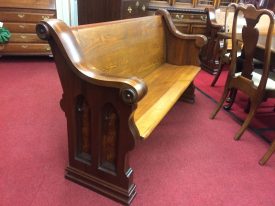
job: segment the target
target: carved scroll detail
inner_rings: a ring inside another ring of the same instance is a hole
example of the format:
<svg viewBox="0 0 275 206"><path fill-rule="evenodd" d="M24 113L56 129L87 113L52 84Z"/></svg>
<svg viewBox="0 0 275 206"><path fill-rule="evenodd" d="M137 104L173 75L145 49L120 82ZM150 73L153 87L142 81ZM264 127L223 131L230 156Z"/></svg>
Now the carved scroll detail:
<svg viewBox="0 0 275 206"><path fill-rule="evenodd" d="M50 36L50 34L48 26L44 23L38 23L36 26L36 32L39 37L40 38L44 40L48 40Z"/></svg>
<svg viewBox="0 0 275 206"><path fill-rule="evenodd" d="M77 129L77 137L78 135L77 142L77 154L78 158L80 158L86 161L90 161L91 159L91 143L90 141L91 137L90 124L91 126L90 110L89 106L82 95L77 97L76 109Z"/></svg>
<svg viewBox="0 0 275 206"><path fill-rule="evenodd" d="M102 130L101 145L100 166L103 169L112 173L112 174L116 172L116 168L117 148L118 135L119 121L118 116L116 111L114 107L110 104L106 104L103 109L102 116Z"/></svg>

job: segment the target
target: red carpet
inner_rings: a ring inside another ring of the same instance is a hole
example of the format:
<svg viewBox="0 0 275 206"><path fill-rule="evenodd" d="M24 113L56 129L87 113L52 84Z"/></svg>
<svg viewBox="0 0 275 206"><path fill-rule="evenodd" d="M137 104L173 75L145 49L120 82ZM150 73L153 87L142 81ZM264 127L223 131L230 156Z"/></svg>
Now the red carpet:
<svg viewBox="0 0 275 206"><path fill-rule="evenodd" d="M216 120L209 120L209 114L214 109L215 103L196 90L196 103L192 105L180 102L176 104L167 117L161 123L148 140L139 145L131 154L131 164L134 170L134 180L137 185L138 194L133 202L132 206L267 206L275 206L274 188L275 184L275 155L271 158L265 167L259 166L257 162L267 149L269 144L248 130L239 142L233 141L233 135L240 126L225 112L221 111ZM0 136L1 140L0 149L0 206L110 206L119 204L72 182L64 179L64 169L67 163L67 138L65 117L59 106L59 102L62 92L54 64L48 60L0 59L0 97L1 101L0 120Z"/></svg>
<svg viewBox="0 0 275 206"><path fill-rule="evenodd" d="M250 129L260 136L264 138L268 141L272 141L275 137L275 114L274 110L275 106L275 99L268 99L267 101L262 103L250 125ZM217 83L216 83L215 87L211 87L210 85L214 77L215 76L211 75L204 71L201 71L198 77L195 82L195 84L201 91L209 96L213 100L216 102L220 100L221 95L222 95L225 82L226 81L227 71L223 71ZM231 116L241 124L247 115L244 111L248 101L248 97L244 94L239 91L236 100L230 112ZM219 117L219 113L218 115L217 117Z"/></svg>

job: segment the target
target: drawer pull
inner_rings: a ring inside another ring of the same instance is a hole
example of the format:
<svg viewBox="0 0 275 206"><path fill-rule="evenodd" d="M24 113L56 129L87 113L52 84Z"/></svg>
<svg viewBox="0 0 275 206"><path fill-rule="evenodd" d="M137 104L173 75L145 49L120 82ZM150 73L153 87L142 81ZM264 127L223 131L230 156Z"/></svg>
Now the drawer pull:
<svg viewBox="0 0 275 206"><path fill-rule="evenodd" d="M25 27L25 25L19 25L19 28L24 29Z"/></svg>
<svg viewBox="0 0 275 206"><path fill-rule="evenodd" d="M28 37L24 35L19 36L23 39L26 39Z"/></svg>
<svg viewBox="0 0 275 206"><path fill-rule="evenodd" d="M21 47L24 49L28 48L28 45L22 45Z"/></svg>
<svg viewBox="0 0 275 206"><path fill-rule="evenodd" d="M138 0L135 5L137 6L135 7L139 7L140 4Z"/></svg>
<svg viewBox="0 0 275 206"><path fill-rule="evenodd" d="M129 13L132 13L132 9L130 5L127 10L128 10Z"/></svg>
<svg viewBox="0 0 275 206"><path fill-rule="evenodd" d="M178 18L179 20L180 16L178 14L175 16L177 20Z"/></svg>
<svg viewBox="0 0 275 206"><path fill-rule="evenodd" d="M200 16L200 17L202 21L206 21L207 17L205 16Z"/></svg>
<svg viewBox="0 0 275 206"><path fill-rule="evenodd" d="M47 20L51 18L48 16L42 16L43 21L44 20Z"/></svg>
<svg viewBox="0 0 275 206"><path fill-rule="evenodd" d="M20 18L24 18L25 16L25 14L18 14L17 16Z"/></svg>
<svg viewBox="0 0 275 206"><path fill-rule="evenodd" d="M142 9L145 13L146 7L143 3Z"/></svg>
<svg viewBox="0 0 275 206"><path fill-rule="evenodd" d="M46 51L51 51L51 49L52 48L48 47L47 46Z"/></svg>

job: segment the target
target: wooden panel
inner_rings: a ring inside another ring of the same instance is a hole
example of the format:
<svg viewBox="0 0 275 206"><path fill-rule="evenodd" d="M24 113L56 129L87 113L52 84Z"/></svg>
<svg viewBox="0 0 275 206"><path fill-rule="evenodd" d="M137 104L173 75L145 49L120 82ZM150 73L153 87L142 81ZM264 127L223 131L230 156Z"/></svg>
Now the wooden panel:
<svg viewBox="0 0 275 206"><path fill-rule="evenodd" d="M167 64L165 64L160 67L147 76L144 79L149 89L147 95L138 103L138 107L134 115L134 120L142 138L147 138L153 130L159 123L187 88L198 73L201 68L194 66L178 66Z"/></svg>
<svg viewBox="0 0 275 206"><path fill-rule="evenodd" d="M14 8L14 7L18 8L22 8L39 9L55 9L55 0L1 0L0 5L0 7Z"/></svg>
<svg viewBox="0 0 275 206"><path fill-rule="evenodd" d="M78 21L79 25L91 23L102 22L106 21L117 20L121 18L121 0L78 0Z"/></svg>
<svg viewBox="0 0 275 206"><path fill-rule="evenodd" d="M190 24L175 23L175 25L179 31L186 34L190 33Z"/></svg>
<svg viewBox="0 0 275 206"><path fill-rule="evenodd" d="M195 24L193 25L191 25L190 32L192 34L205 34L206 32L206 25L202 25L196 24L198 25Z"/></svg>
<svg viewBox="0 0 275 206"><path fill-rule="evenodd" d="M43 43L47 43L47 42L40 39L36 34L24 33L13 33L11 36L11 37L9 41L11 43L17 42L18 43L29 43L33 42L40 43L38 42Z"/></svg>
<svg viewBox="0 0 275 206"><path fill-rule="evenodd" d="M132 18L145 16L147 15L147 11L146 11L148 4L148 2L144 0L125 0L123 1L122 2L122 18Z"/></svg>
<svg viewBox="0 0 275 206"><path fill-rule="evenodd" d="M5 27L12 33L35 33L35 29L36 23L18 23L4 22L4 27Z"/></svg>
<svg viewBox="0 0 275 206"><path fill-rule="evenodd" d="M18 12L1 11L0 13L0 17L1 21L6 22L39 22L39 21L47 19L52 18L56 15L55 14L54 12L45 14L46 13L34 13L22 12L18 11Z"/></svg>
<svg viewBox="0 0 275 206"><path fill-rule="evenodd" d="M27 54L45 54L49 55L52 53L48 44L43 44L25 43L8 43L10 44L0 45L0 54L22 54L20 55Z"/></svg>
<svg viewBox="0 0 275 206"><path fill-rule="evenodd" d="M106 73L121 76L127 76L138 75L138 77L143 77L165 61L165 40L161 17L157 15L155 18L147 17L139 18L138 22L135 19L133 23L131 19L126 22L113 24L109 23L100 24L100 26L92 27L80 27L74 31L75 35L79 42L86 58L87 62ZM95 49L98 52L94 52Z"/></svg>
<svg viewBox="0 0 275 206"><path fill-rule="evenodd" d="M127 2L127 0L122 2L122 9L121 14L122 12L122 18L129 18L138 17L139 15L139 9L140 3L136 3L137 1L128 0Z"/></svg>
<svg viewBox="0 0 275 206"><path fill-rule="evenodd" d="M101 1L95 0L78 0L78 19L79 25L109 21L122 19L127 18L132 18L139 17L147 15L148 0L99 0Z"/></svg>

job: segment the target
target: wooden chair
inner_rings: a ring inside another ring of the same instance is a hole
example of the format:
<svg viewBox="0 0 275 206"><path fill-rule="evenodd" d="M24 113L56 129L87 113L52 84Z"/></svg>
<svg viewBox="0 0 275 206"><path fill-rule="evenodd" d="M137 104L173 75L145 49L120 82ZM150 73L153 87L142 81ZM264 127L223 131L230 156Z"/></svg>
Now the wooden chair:
<svg viewBox="0 0 275 206"><path fill-rule="evenodd" d="M219 64L220 51L221 51L218 39L218 32L223 32L224 30L224 26L220 24L218 24L216 20L215 9L213 8L206 8L205 11L207 15L206 30L205 34L207 38L207 43L201 50L199 58L200 58L202 68L212 74L214 74L217 72Z"/></svg>
<svg viewBox="0 0 275 206"><path fill-rule="evenodd" d="M214 87L219 78L221 73L223 69L225 64L230 64L231 60L232 43L232 39L225 36L219 33L217 35L218 42L217 40L217 44L218 43L220 48L221 48L219 59L219 64L217 72L212 82L211 83L211 87ZM225 32L231 32L229 27L233 27L232 26L229 22L228 24L229 18L229 16L228 18L230 12L234 12L236 8L236 4L229 4L226 8L225 15L225 19L224 24ZM238 43L238 49L237 56L239 56L241 55L241 51L242 45L239 41Z"/></svg>
<svg viewBox="0 0 275 206"><path fill-rule="evenodd" d="M216 115L221 108L228 95L229 91L232 89L240 90L249 96L251 104L249 113L248 114L240 129L235 136L235 140L239 140L251 121L255 113L257 108L264 98L269 97L275 97L275 89L273 89L274 85L269 85L273 81L270 76L270 72L269 70L271 50L272 33L274 25L274 12L265 9L257 10L253 5L250 4L246 5L236 5L236 10L234 14L232 36L232 58L229 71L226 82L223 94L216 108L211 115L210 119L214 119ZM269 20L269 25L265 43L264 60L263 64L263 68L261 74L254 72L253 61L254 53L257 47L259 36L259 30L255 27L259 20L262 15L267 15ZM247 25L243 27L242 32L243 49L244 59L243 65L242 72L235 73L236 69L237 53L237 44L238 40L236 31L237 29L237 18L240 12L242 12L245 19L246 19Z"/></svg>

